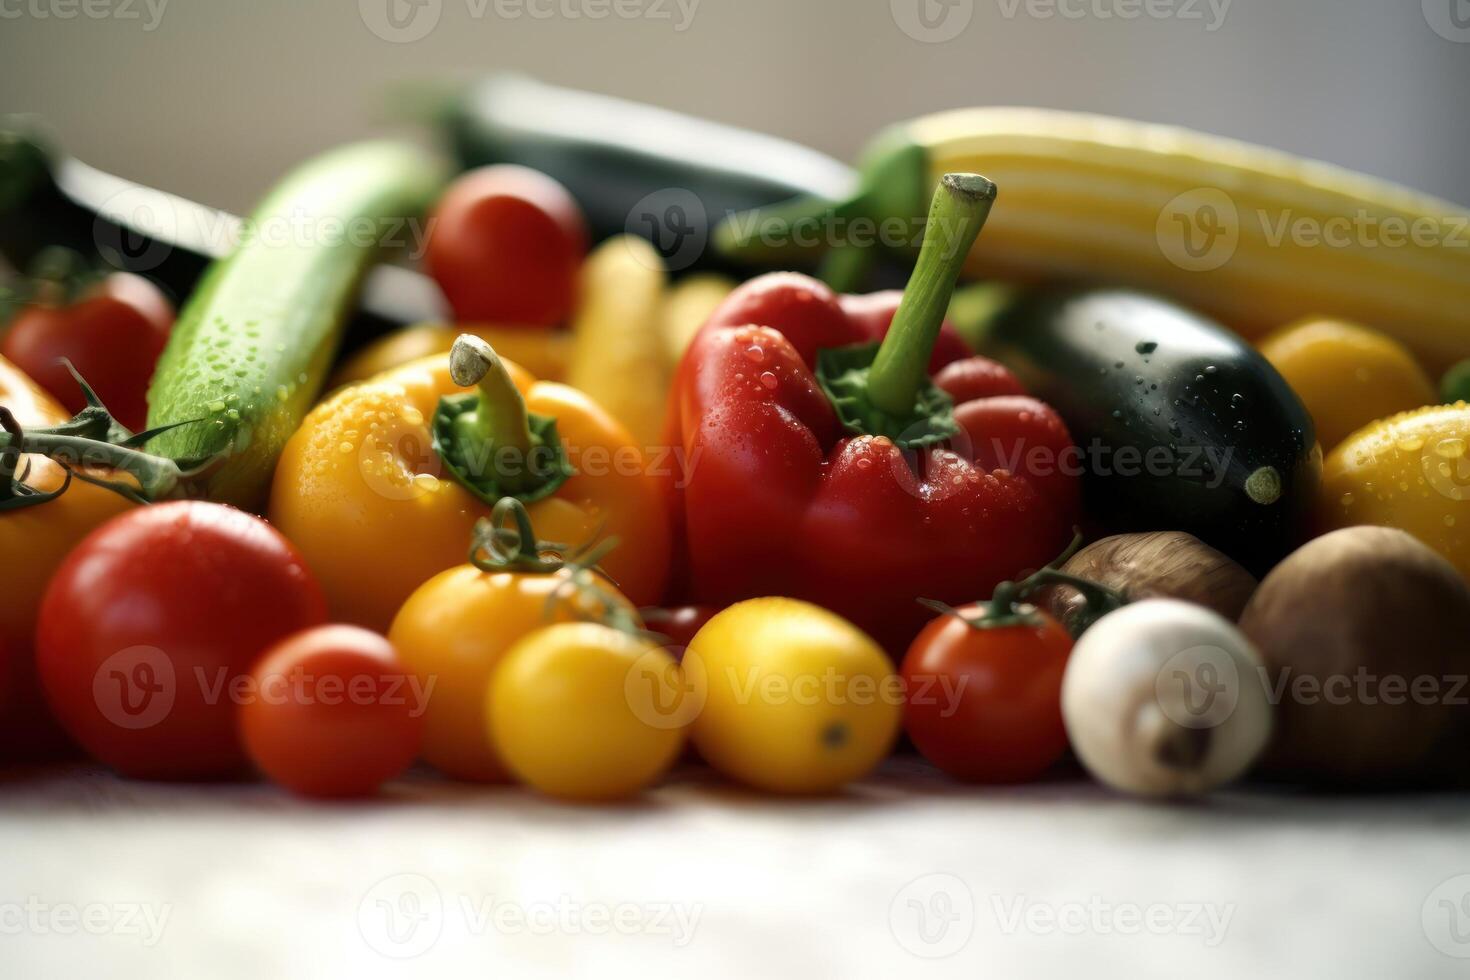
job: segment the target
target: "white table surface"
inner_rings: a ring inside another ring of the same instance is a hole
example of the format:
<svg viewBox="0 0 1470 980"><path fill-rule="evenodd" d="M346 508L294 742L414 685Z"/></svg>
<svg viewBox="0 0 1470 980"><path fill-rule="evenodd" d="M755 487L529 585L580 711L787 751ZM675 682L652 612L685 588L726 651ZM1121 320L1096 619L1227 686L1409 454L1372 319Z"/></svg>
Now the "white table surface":
<svg viewBox="0 0 1470 980"><path fill-rule="evenodd" d="M1190 805L1147 804L1116 797L1078 776L1006 791L962 788L903 758L839 799L773 800L718 784L702 769L689 769L636 805L588 808L556 804L518 789L471 787L415 774L368 803L322 805L299 802L265 785L185 786L130 782L89 768L7 773L0 784L0 978L368 978L735 977L1190 978L1272 977L1395 980L1470 977L1470 795L1306 796L1249 788Z"/></svg>

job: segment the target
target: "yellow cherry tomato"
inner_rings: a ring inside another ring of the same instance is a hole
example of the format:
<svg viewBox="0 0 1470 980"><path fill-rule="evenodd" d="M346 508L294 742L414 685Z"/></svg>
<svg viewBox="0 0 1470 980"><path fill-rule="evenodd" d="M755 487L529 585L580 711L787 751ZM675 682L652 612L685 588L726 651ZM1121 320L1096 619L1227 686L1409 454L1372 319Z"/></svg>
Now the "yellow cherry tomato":
<svg viewBox="0 0 1470 980"><path fill-rule="evenodd" d="M1351 323L1328 319L1309 319L1284 328L1261 341L1258 348L1297 393L1315 422L1317 438L1327 451L1364 425L1396 413L1434 404L1439 400L1430 378L1403 345L1388 336Z"/></svg>
<svg viewBox="0 0 1470 980"><path fill-rule="evenodd" d="M1470 453L1470 405L1459 402L1403 413L1361 429L1338 446L1324 462L1317 520L1323 531L1359 524L1392 526L1408 532L1445 557L1470 578Z"/></svg>
<svg viewBox="0 0 1470 980"><path fill-rule="evenodd" d="M485 720L485 694L496 665L517 641L551 623L570 621L603 611L568 584L569 569L553 573L485 572L470 564L439 573L413 592L392 623L387 635L404 663L430 691L424 716L423 759L449 776L470 781L505 781L509 775L499 752L490 740ZM636 616L626 599L606 580L596 579L599 591Z"/></svg>
<svg viewBox="0 0 1470 980"><path fill-rule="evenodd" d="M565 375L572 345L571 334L567 331L514 325L442 324L425 323L407 327L387 335L367 345L345 361L332 376L329 389L357 383L426 356L449 352L455 338L462 333L471 333L487 341L501 354L543 380L562 381Z"/></svg>
<svg viewBox="0 0 1470 980"><path fill-rule="evenodd" d="M697 706L690 733L700 754L719 771L751 786L781 793L820 793L835 790L873 770L889 753L899 730L903 699L901 683L879 645L850 622L815 605L789 598L760 598L737 603L714 616L693 638L683 660L683 674Z"/></svg>
<svg viewBox="0 0 1470 980"><path fill-rule="evenodd" d="M682 689L675 658L653 642L597 623L572 623L550 626L528 634L507 651L493 673L485 701L490 740L515 776L542 793L573 800L609 800L633 795L656 781L677 759L685 737L683 727L650 706L672 702ZM645 686L649 682L661 688L651 696Z"/></svg>
<svg viewBox="0 0 1470 980"><path fill-rule="evenodd" d="M427 357L335 393L312 411L286 445L274 475L269 514L271 521L296 544L323 586L334 618L382 631L413 590L439 572L465 562L475 522L492 510L454 478L432 446L430 426L441 397L475 391L457 386L450 377L448 354ZM624 427L583 394L562 384L536 381L513 362L504 361L506 373L529 413L552 417L575 473L550 495L526 505L542 538L576 545L602 535L623 542L602 565L636 605L653 605L660 599L668 571L670 534L661 493L643 454Z"/></svg>

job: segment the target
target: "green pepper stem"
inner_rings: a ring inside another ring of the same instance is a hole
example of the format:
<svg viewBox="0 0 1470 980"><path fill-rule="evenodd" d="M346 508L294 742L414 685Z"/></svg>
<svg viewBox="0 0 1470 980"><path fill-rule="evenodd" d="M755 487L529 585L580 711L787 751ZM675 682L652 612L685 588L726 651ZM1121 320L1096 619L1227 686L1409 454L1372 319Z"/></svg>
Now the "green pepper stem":
<svg viewBox="0 0 1470 980"><path fill-rule="evenodd" d="M461 435L475 440L479 443L516 450L525 458L533 450L533 440L525 401L513 382L502 360L489 343L473 334L462 334L455 339L450 352L450 375L455 384L465 387L477 386L479 394L477 410L460 417Z"/></svg>
<svg viewBox="0 0 1470 980"><path fill-rule="evenodd" d="M945 174L933 196L925 228L920 254L891 326L877 354L868 377L868 394L874 406L896 417L912 411L920 388L927 378L927 366L945 316L956 281L971 248L985 222L997 194L994 183L976 174Z"/></svg>

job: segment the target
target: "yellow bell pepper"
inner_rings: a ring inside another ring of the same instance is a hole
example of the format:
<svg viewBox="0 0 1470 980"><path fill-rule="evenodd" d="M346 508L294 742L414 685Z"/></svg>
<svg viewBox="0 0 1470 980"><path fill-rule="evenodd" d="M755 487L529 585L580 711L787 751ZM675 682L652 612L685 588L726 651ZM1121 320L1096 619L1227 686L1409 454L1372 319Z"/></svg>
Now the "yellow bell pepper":
<svg viewBox="0 0 1470 980"><path fill-rule="evenodd" d="M1359 524L1380 525L1401 528L1437 551L1470 579L1470 422L1470 405L1462 401L1451 405L1427 407L1379 421L1356 432L1334 450L1324 463L1317 519L1323 531Z"/></svg>
<svg viewBox="0 0 1470 980"><path fill-rule="evenodd" d="M503 496L516 496L526 504L538 530L548 539L575 545L605 534L621 542L600 566L635 604L655 604L661 596L669 567L670 534L658 487L645 458L625 428L582 392L558 383L538 381L517 365L501 360L487 343L465 334L449 355L432 355L337 392L315 408L286 445L275 474L269 509L270 520L298 546L323 586L334 617L383 631L410 594L431 577L465 561L475 523Z"/></svg>
<svg viewBox="0 0 1470 980"><path fill-rule="evenodd" d="M1297 393L1315 422L1317 438L1327 451L1364 425L1395 414L1438 402L1431 380L1404 345L1385 335L1345 321L1315 318L1290 325L1264 339L1258 348Z"/></svg>

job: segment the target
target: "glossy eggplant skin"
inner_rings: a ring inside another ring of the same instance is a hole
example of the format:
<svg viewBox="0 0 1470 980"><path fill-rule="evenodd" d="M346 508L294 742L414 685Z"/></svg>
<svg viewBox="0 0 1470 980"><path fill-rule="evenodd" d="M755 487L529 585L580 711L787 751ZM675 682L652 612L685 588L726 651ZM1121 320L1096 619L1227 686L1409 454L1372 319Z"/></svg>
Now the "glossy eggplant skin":
<svg viewBox="0 0 1470 980"><path fill-rule="evenodd" d="M627 231L644 236L660 249L673 270L721 265L707 244L710 228L725 216L803 196L840 200L852 192L856 182L854 171L824 154L792 142L630 101L549 85L524 76L507 74L488 77L457 94L440 114L440 131L462 168L509 162L542 171L565 185L584 210L594 241Z"/></svg>
<svg viewBox="0 0 1470 980"><path fill-rule="evenodd" d="M1296 395L1272 366L1243 339L1209 319L1157 297L1123 289L1046 286L1023 293L990 322L985 351L1012 368L1032 393L1053 406L1065 421L1078 448L1087 516L1107 532L1174 530L1192 533L1260 576L1303 540L1320 477L1321 455L1311 419Z"/></svg>

